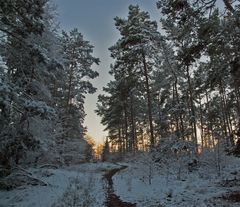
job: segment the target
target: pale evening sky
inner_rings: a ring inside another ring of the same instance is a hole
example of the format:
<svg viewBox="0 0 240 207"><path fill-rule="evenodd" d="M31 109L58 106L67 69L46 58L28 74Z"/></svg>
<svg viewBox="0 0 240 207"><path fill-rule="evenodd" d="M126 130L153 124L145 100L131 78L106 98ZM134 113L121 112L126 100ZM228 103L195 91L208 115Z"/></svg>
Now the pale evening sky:
<svg viewBox="0 0 240 207"><path fill-rule="evenodd" d="M119 37L119 33L115 28L113 18L117 16L122 17L127 17L128 11L128 6L131 4L135 5L138 4L142 10L149 12L152 20L155 20L159 22L160 16L159 12L156 7L156 0L54 0L53 2L57 5L58 19L60 23L60 28L69 31L74 28L78 28L81 33L83 34L85 39L90 41L91 44L94 45L94 56L100 58L101 64L93 67L99 72L100 76L91 82L98 88L96 93L92 95L87 95L85 106L86 117L85 120L85 125L88 129L88 133L93 137L95 141L102 143L103 139L108 133L104 131L104 126L100 125L101 118L96 115L94 111L96 108L97 96L102 93L102 88L108 83L111 78L108 73L110 65L113 61L108 50L108 48L114 44Z"/></svg>

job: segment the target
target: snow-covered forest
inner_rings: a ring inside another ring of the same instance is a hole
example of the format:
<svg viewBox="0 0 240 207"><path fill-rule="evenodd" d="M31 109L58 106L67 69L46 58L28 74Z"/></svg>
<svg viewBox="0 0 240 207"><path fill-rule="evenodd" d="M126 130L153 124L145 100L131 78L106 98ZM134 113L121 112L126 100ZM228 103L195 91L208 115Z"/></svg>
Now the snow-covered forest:
<svg viewBox="0 0 240 207"><path fill-rule="evenodd" d="M129 5L127 16L117 16L112 18L112 28L118 31L119 37L113 45L109 45L109 51L113 62L108 69L112 78L103 89L96 104L96 115L101 116L101 122L108 134L102 146L95 146L84 125L86 113L84 107L86 95L95 93L97 89L91 81L99 76L100 71L92 69L102 61L93 55L94 47L77 27L65 32L56 19L57 8L51 0L0 0L0 195L0 206L95 207L164 206L240 206L240 2L235 0L156 0L155 5L162 19L152 19L151 12L143 10L139 5Z"/></svg>

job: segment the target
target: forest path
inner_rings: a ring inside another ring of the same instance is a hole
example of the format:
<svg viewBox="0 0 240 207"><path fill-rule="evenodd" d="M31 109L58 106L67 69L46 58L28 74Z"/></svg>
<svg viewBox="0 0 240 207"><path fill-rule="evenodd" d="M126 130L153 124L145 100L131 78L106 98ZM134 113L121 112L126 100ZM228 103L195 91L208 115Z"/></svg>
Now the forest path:
<svg viewBox="0 0 240 207"><path fill-rule="evenodd" d="M105 172L104 179L108 180L107 181L107 196L106 207L136 207L136 206L135 202L134 204L127 202L122 201L119 196L118 196L114 193L113 182L112 177L118 172L127 168L127 166L122 166L121 168L117 168L110 170L106 173Z"/></svg>

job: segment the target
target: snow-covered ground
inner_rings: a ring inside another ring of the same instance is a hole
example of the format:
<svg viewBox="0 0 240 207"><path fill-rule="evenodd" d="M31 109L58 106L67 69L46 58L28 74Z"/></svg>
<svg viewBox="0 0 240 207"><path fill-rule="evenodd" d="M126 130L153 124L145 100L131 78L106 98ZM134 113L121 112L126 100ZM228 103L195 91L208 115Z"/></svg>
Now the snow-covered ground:
<svg viewBox="0 0 240 207"><path fill-rule="evenodd" d="M236 192L240 195L240 158L229 156L222 156L219 165L220 171L216 168L214 154L210 153L199 157L197 166L190 169L189 166L184 164L183 160L172 159L160 164L150 160L148 154L140 154L124 163L119 164L123 166L128 166L128 168L123 168L112 177L113 182L114 192L123 202L136 203L138 207L179 207L183 206L188 207L207 207L216 206L235 207L240 206L239 201L233 203L234 199L228 200L230 194ZM14 206L19 207L66 207L70 206L87 207L102 207L106 206L107 190L107 183L103 175L111 169L121 168L118 164L104 163L99 163L89 163L56 169L52 169L48 167L35 169L27 169L31 176L38 179L47 184L46 186L36 185L24 185L9 191L0 191L0 207Z"/></svg>
<svg viewBox="0 0 240 207"><path fill-rule="evenodd" d="M105 198L105 187L106 183L103 179L103 174L108 170L117 166L109 163L89 163L87 164L83 164L62 169L52 169L48 168L36 169L27 169L34 177L39 179L47 184L47 186L42 186L38 185L34 186L26 185L22 186L10 191L0 191L0 207L14 207L12 206L21 207L47 207L54 206L52 207L83 206L100 207L104 206Z"/></svg>
<svg viewBox="0 0 240 207"><path fill-rule="evenodd" d="M159 168L157 169L154 167L155 163L146 162L146 157L138 157L138 160L126 163L129 167L116 175L113 179L115 192L122 200L133 203L137 203L137 206L143 207L158 206L174 207L178 206L193 207L222 206L240 206L240 202L233 202L222 198L227 197L230 192L240 192L240 159L232 156L226 156L221 164L221 170L220 175L217 171L216 168L208 164L212 158L200 157L200 162L199 167L191 172L186 169L182 166L181 172L179 172L178 163L174 162L169 163L168 169L164 168Z"/></svg>

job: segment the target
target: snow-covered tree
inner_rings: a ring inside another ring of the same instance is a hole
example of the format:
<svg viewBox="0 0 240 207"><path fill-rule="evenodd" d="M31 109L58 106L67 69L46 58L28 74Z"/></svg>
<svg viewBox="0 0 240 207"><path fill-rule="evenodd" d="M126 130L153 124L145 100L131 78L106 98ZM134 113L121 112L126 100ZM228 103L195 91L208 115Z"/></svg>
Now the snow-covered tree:
<svg viewBox="0 0 240 207"><path fill-rule="evenodd" d="M43 22L44 11L48 1L15 1L7 2L1 1L1 8L0 12L1 18L1 26L0 30L3 35L1 39L1 47L2 45L1 55L6 66L1 72L1 82L2 88L1 92L4 93L4 99L1 100L1 119L3 115L8 117L6 120L5 125L1 125L1 138L2 142L1 147L1 155L3 163L7 165L15 163L18 164L25 154L26 150L35 150L38 146L39 141L34 138L31 132L30 119L35 116L47 117L54 114L54 110L46 103L49 101L49 93L47 87L42 87L44 84L44 78L42 72L45 68L45 59L42 52L38 47L40 44L40 36L44 31L44 20Z"/></svg>
<svg viewBox="0 0 240 207"><path fill-rule="evenodd" d="M61 40L63 49L64 63L64 68L66 75L66 80L62 90L63 91L62 106L64 110L63 116L66 121L66 135L71 137L72 136L83 136L83 130L82 124L84 120L85 115L84 108L84 94L91 93L95 93L96 89L89 80L97 77L99 73L91 69L93 64L99 64L99 59L92 56L93 51L93 47L88 41L84 40L82 34L76 29L74 29L68 33L63 31Z"/></svg>
<svg viewBox="0 0 240 207"><path fill-rule="evenodd" d="M129 107L131 115L130 120L132 127L132 142L135 142L136 138L136 121L133 109L136 105L134 93L133 91L139 90L139 84L144 83L142 94L146 94L147 102L147 110L150 135L150 139L151 147L153 147L155 142L153 124L152 105L151 82L152 72L155 62L158 57L158 49L157 44L159 37L159 33L157 30L157 24L155 21L151 21L148 13L140 10L139 6L130 5L128 17L127 19L116 17L115 22L116 27L120 32L121 38L117 42L117 43L110 48L111 55L116 61L112 69L112 73L118 80L121 76L121 86L120 90L124 93L124 89L126 89L124 94L123 107ZM128 97L131 103L127 105ZM125 127L125 131L127 131L127 127ZM127 133L125 133L125 137L127 137ZM127 121L125 120L125 126Z"/></svg>
<svg viewBox="0 0 240 207"><path fill-rule="evenodd" d="M0 150L1 164L12 166L16 164L29 163L55 162L61 160L61 150L68 148L68 150L78 152L77 161L85 160L84 156L85 150L88 146L87 142L82 139L77 141L75 140L70 144L63 146L62 141L63 136L67 133L74 138L83 138L83 130L82 123L85 115L83 107L85 93L92 93L96 90L88 80L94 78L99 74L90 69L93 63L99 63L98 59L91 56L93 48L81 35L77 30L73 30L70 35L66 33L61 37L58 33L58 27L55 21L55 8L47 1L28 1L1 1L0 18L1 43L0 86L0 120L1 124L0 129L0 138L1 146ZM66 81L66 77L71 79L70 87ZM64 117L69 111L69 117ZM70 52L75 52L75 54L71 56ZM67 126L69 131L64 130ZM30 152L32 156L27 156Z"/></svg>
<svg viewBox="0 0 240 207"><path fill-rule="evenodd" d="M184 76L181 88L183 100L187 106L189 114L189 124L195 144L197 144L197 126L201 127L201 135L202 145L204 142L203 134L208 134L209 146L214 145L213 137L221 136L225 138L228 143L234 144L234 129L237 125L239 114L239 95L237 91L239 91L239 87L237 83L236 72L232 71L238 71L238 55L239 35L234 28L239 28L239 19L235 17L239 14L239 4L235 4L230 1L223 1L225 8L221 7L214 1L181 1L158 1L157 5L163 15L162 23L167 35L168 40L174 44L174 48L179 65L179 69ZM207 112L206 117L202 112Z"/></svg>

